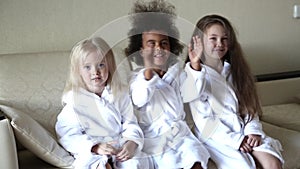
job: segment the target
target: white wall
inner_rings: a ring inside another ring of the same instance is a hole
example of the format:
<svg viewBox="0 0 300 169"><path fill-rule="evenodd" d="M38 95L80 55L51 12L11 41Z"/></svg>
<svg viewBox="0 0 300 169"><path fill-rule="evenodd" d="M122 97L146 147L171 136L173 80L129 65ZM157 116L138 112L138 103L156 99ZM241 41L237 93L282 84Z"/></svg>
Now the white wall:
<svg viewBox="0 0 300 169"><path fill-rule="evenodd" d="M131 7L134 0L87 0L83 1L77 0L0 0L0 54L21 53L56 51L63 51L70 50L73 45L78 41L99 32L116 43L126 37L128 27L124 21ZM236 28L239 34L238 37L244 49L251 67L255 74L259 74L288 71L293 70L300 70L300 19L294 19L292 16L293 4L300 4L300 0L191 0L168 0L176 6L178 15L186 24L179 24L180 29L183 41L188 40L194 25L199 18L207 14L215 13L223 15L229 19Z"/></svg>

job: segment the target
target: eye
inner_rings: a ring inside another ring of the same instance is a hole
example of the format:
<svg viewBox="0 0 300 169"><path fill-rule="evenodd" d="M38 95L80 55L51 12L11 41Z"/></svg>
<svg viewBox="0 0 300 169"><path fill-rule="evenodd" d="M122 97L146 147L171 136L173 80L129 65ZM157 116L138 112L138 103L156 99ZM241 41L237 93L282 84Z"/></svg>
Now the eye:
<svg viewBox="0 0 300 169"><path fill-rule="evenodd" d="M224 37L223 36L222 41L228 41L228 37Z"/></svg>
<svg viewBox="0 0 300 169"><path fill-rule="evenodd" d="M169 41L167 40L163 40L161 43L161 45L165 47L169 46Z"/></svg>
<svg viewBox="0 0 300 169"><path fill-rule="evenodd" d="M153 41L148 41L147 44L147 46L152 48L155 47L155 42Z"/></svg>
<svg viewBox="0 0 300 169"><path fill-rule="evenodd" d="M99 66L99 68L105 68L105 63L101 63L97 66Z"/></svg>
<svg viewBox="0 0 300 169"><path fill-rule="evenodd" d="M87 70L90 70L92 68L88 65L85 65L83 68Z"/></svg>
<svg viewBox="0 0 300 169"><path fill-rule="evenodd" d="M209 39L213 41L216 41L218 39L215 37L210 37Z"/></svg>

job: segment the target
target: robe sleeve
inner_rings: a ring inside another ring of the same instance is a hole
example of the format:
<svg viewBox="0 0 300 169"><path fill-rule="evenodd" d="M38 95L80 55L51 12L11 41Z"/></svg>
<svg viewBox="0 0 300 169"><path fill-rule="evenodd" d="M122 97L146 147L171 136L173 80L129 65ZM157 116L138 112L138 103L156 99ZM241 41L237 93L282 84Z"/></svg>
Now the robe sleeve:
<svg viewBox="0 0 300 169"><path fill-rule="evenodd" d="M246 124L244 130L244 134L247 135L251 134L260 135L264 137L265 135L262 129L262 125L259 120L259 117L257 116L255 116L251 121Z"/></svg>
<svg viewBox="0 0 300 169"><path fill-rule="evenodd" d="M143 133L141 129L138 124L136 116L134 114L133 107L130 98L128 94L124 94L122 98L118 100L118 105L120 113L121 111L122 121L122 135L123 139L125 142L130 140L136 142L134 143L138 144L138 149L142 150L144 141L143 137Z"/></svg>
<svg viewBox="0 0 300 169"><path fill-rule="evenodd" d="M58 139L59 142L65 149L73 154L78 154L85 153L83 154L91 153L91 147L97 143L94 143L92 138L85 134L83 129L80 124L76 115L76 113L72 106L71 106L67 104L60 113L57 118L57 121L55 126L56 132Z"/></svg>
<svg viewBox="0 0 300 169"><path fill-rule="evenodd" d="M155 91L155 85L159 79L159 78L155 73L152 79L148 80L145 79L144 74L144 70L142 70L136 76L135 75L131 81L130 89L131 93L132 100L133 104L137 106L137 107L141 107L143 106L150 101Z"/></svg>
<svg viewBox="0 0 300 169"><path fill-rule="evenodd" d="M200 97L200 93L205 86L205 79L204 81L205 75L205 70L204 68L200 71L193 70L190 65L190 62L188 62L185 67L186 77L181 86L181 95L184 103L186 103L194 100Z"/></svg>

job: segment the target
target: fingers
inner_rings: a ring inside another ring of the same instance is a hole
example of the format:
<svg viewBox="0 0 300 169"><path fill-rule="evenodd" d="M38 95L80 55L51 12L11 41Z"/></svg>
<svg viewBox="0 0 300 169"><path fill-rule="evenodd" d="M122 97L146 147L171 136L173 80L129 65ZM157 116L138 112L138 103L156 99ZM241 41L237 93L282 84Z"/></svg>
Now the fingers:
<svg viewBox="0 0 300 169"><path fill-rule="evenodd" d="M123 162L121 161L125 161L131 158L132 158L132 157L131 153L126 150L127 149L122 149L116 156L117 160Z"/></svg>
<svg viewBox="0 0 300 169"><path fill-rule="evenodd" d="M203 48L201 40L199 36L194 36L193 38L192 36L193 46L191 43L188 45L188 49L189 55L191 62L196 62L200 60L201 59L202 51L203 53Z"/></svg>
<svg viewBox="0 0 300 169"><path fill-rule="evenodd" d="M202 47L202 43L200 37L197 35L193 37L192 38L194 45L194 49L197 48Z"/></svg>
<svg viewBox="0 0 300 169"><path fill-rule="evenodd" d="M138 145L135 142L131 141L127 141L123 146L121 151L116 155L116 158L120 161L125 161L133 157L133 156Z"/></svg>
<svg viewBox="0 0 300 169"><path fill-rule="evenodd" d="M249 144L245 143L244 143L240 146L240 150L245 153L249 153L252 152L252 148Z"/></svg>
<svg viewBox="0 0 300 169"><path fill-rule="evenodd" d="M260 145L261 143L261 137L257 135L249 135L248 140L247 138L247 143L252 147L256 147Z"/></svg>
<svg viewBox="0 0 300 169"><path fill-rule="evenodd" d="M101 143L100 145L99 143L98 152L97 150L98 154L109 155L114 155L118 153L118 150L115 148L110 144L105 143Z"/></svg>

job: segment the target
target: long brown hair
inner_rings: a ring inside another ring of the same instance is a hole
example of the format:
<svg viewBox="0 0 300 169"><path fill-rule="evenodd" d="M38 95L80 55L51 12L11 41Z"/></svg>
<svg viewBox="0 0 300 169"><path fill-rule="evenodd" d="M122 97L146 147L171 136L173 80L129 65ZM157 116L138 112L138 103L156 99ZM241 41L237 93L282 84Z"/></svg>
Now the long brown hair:
<svg viewBox="0 0 300 169"><path fill-rule="evenodd" d="M262 111L259 100L257 92L255 83L255 79L246 60L240 44L237 39L235 31L230 22L225 18L219 15L207 15L200 19L197 23L194 31L193 36L199 35L203 39L203 34L211 25L216 24L223 26L227 33L229 45L228 43L228 51L222 60L228 62L232 66L230 66L233 84L234 89L239 103L238 110L241 116L245 118L247 114L251 115L248 121L252 120L255 115L261 115ZM185 62L189 62L189 57L187 57Z"/></svg>

